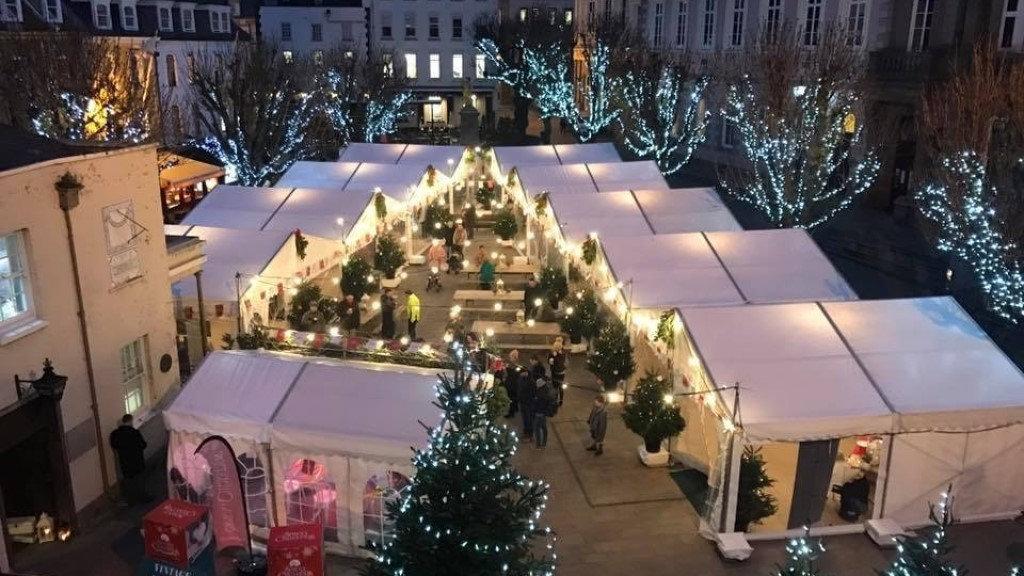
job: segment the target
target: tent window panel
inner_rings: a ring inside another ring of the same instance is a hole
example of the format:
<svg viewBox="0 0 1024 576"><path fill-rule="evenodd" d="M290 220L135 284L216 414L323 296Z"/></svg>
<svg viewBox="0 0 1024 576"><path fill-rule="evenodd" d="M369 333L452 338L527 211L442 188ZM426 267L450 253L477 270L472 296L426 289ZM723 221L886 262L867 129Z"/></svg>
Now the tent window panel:
<svg viewBox="0 0 1024 576"><path fill-rule="evenodd" d="M264 464L258 455L253 456L248 453L243 453L238 456L246 506L248 513L249 523L259 527L270 527L267 501L269 489L268 478Z"/></svg>
<svg viewBox="0 0 1024 576"><path fill-rule="evenodd" d="M366 542L366 546L378 549L394 539L394 524L387 514L388 504L398 500L411 483L408 477L394 470L390 470L382 475L373 475L367 482L364 489L363 502L363 525Z"/></svg>
<svg viewBox="0 0 1024 576"><path fill-rule="evenodd" d="M302 458L295 460L289 468L284 479L286 515L286 523L320 523L324 530L324 540L332 542L339 542L337 514L337 487L324 464L315 460Z"/></svg>

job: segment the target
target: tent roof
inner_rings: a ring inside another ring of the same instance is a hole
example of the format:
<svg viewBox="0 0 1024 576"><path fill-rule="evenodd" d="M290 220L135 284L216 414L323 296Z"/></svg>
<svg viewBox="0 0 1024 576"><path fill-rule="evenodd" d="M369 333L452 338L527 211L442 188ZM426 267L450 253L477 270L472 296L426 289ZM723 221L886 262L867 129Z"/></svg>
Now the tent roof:
<svg viewBox="0 0 1024 576"><path fill-rule="evenodd" d="M536 165L516 168L523 187L529 194L535 195L545 191L552 194L571 193L595 193L597 189L584 164L575 164L571 165Z"/></svg>
<svg viewBox="0 0 1024 576"><path fill-rule="evenodd" d="M682 311L683 320L703 363L718 388L740 383L740 419L748 436L754 440L801 440L873 433L929 431L961 432L986 429L1024 422L1024 376L950 296L893 300L811 303L692 309ZM721 394L730 410L733 403L731 391Z"/></svg>
<svg viewBox="0 0 1024 576"><path fill-rule="evenodd" d="M582 242L590 232L597 232L599 238L608 238L616 236L634 236L652 234L651 230L630 192L614 192L602 194L561 194L553 195L550 201L563 235L568 240L574 242Z"/></svg>
<svg viewBox="0 0 1024 576"><path fill-rule="evenodd" d="M277 448L287 447L314 452L355 454L406 460L411 456L410 448L424 444L425 434L420 422L432 427L439 419L439 410L433 405L436 370L363 363L346 365L331 361L308 361L294 388L282 405L273 423L272 443Z"/></svg>
<svg viewBox="0 0 1024 576"><path fill-rule="evenodd" d="M592 143L590 144L560 144L554 145L560 163L565 165L581 163L602 162L621 162L620 156L613 143Z"/></svg>
<svg viewBox="0 0 1024 576"><path fill-rule="evenodd" d="M398 162L399 165L408 165L425 171L428 165L433 165L435 169L450 175L462 158L466 148L462 146L450 145L451 146L438 145L434 146L430 145L409 144L402 155ZM448 169L447 160L453 160L452 168Z"/></svg>
<svg viewBox="0 0 1024 576"><path fill-rule="evenodd" d="M712 231L737 231L743 229L712 188L686 188L680 189L633 190L634 195L657 234Z"/></svg>
<svg viewBox="0 0 1024 576"><path fill-rule="evenodd" d="M293 189L281 187L269 188L219 185L200 201L198 205L186 215L182 223L188 225L211 226L252 230L259 230L288 197Z"/></svg>
<svg viewBox="0 0 1024 576"><path fill-rule="evenodd" d="M297 188L269 221L264 229L289 231L297 228L308 234L333 239L346 238L370 202L373 193L368 191L342 191L307 188ZM344 225L338 225L338 218L344 218Z"/></svg>
<svg viewBox="0 0 1024 576"><path fill-rule="evenodd" d="M651 161L633 161L625 162L588 163L587 167L599 191L604 192L639 189L665 189L669 188L655 162Z"/></svg>
<svg viewBox="0 0 1024 576"><path fill-rule="evenodd" d="M397 164L406 148L406 144L395 144L361 143L355 142L350 144L342 150L339 160L346 162L361 162Z"/></svg>
<svg viewBox="0 0 1024 576"><path fill-rule="evenodd" d="M289 169L277 182L277 186L288 187L302 187L332 189L339 190L343 189L360 164L356 162L336 162L300 161L293 164Z"/></svg>
<svg viewBox="0 0 1024 576"><path fill-rule="evenodd" d="M516 167L521 171L523 166L544 165L554 165L561 164L554 147L549 145L537 145L535 146L497 146L492 149L494 153L501 172L508 172L511 168Z"/></svg>
<svg viewBox="0 0 1024 576"><path fill-rule="evenodd" d="M235 273L239 272L246 276L260 275L267 265L271 261L291 235L291 230L279 231L240 230L236 229L199 226L193 226L187 231L187 235L197 237L205 241L205 252L207 260L203 268L202 280L205 299L212 301L236 301ZM195 294L195 283L190 281L175 283L175 289L178 294L191 296Z"/></svg>
<svg viewBox="0 0 1024 576"><path fill-rule="evenodd" d="M360 164L345 188L346 191L372 191L379 186L383 193L398 199L405 199L409 190L418 186L425 174L427 167L411 166L397 167L391 164L365 163Z"/></svg>

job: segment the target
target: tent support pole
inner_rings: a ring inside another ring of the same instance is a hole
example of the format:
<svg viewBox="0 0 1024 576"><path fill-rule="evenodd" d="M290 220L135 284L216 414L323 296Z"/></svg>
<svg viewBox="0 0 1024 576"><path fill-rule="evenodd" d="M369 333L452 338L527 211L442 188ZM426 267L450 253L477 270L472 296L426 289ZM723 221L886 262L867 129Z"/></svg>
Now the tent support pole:
<svg viewBox="0 0 1024 576"><path fill-rule="evenodd" d="M885 455L886 457L885 472L879 506L873 515L876 518L882 518L884 514L891 467L892 455L894 447L895 434L888 434L887 449ZM876 493L878 487L876 485Z"/></svg>
<svg viewBox="0 0 1024 576"><path fill-rule="evenodd" d="M273 452L269 444L264 444L268 457L268 461L269 465L267 467L270 492L271 497L272 515L271 517L273 526L281 526L278 515L277 494L276 490L277 486L275 475L275 467L273 464Z"/></svg>

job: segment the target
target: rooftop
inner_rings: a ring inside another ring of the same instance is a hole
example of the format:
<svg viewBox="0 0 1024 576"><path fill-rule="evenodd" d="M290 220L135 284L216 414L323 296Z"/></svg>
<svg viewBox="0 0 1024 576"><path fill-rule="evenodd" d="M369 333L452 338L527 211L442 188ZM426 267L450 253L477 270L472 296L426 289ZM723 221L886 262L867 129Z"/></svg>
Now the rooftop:
<svg viewBox="0 0 1024 576"><path fill-rule="evenodd" d="M78 144L59 141L36 135L8 125L0 124L0 172L51 160L77 156L120 148L125 146L105 145L92 143L88 144Z"/></svg>

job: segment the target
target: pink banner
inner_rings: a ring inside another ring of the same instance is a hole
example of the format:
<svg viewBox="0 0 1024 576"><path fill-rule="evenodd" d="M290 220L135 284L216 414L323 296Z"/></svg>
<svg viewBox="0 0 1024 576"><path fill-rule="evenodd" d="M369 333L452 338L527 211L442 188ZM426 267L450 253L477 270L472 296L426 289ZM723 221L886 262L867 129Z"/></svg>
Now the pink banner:
<svg viewBox="0 0 1024 576"><path fill-rule="evenodd" d="M212 485L210 502L211 514L218 551L233 547L241 547L251 551L247 513L236 459L233 451L225 439L219 436L212 436L203 441L195 451L207 460L210 468Z"/></svg>

